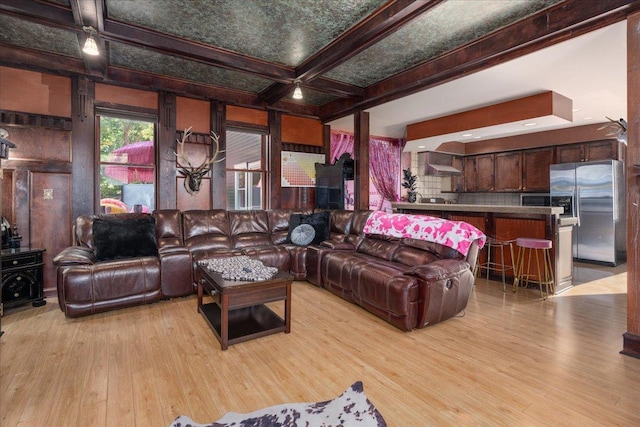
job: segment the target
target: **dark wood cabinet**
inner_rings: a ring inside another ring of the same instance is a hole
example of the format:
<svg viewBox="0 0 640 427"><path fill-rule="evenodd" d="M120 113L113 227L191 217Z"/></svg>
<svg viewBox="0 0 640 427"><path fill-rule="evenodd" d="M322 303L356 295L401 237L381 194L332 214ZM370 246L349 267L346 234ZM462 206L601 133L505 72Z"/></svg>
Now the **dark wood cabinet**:
<svg viewBox="0 0 640 427"><path fill-rule="evenodd" d="M40 249L18 248L19 249L3 249L1 254L2 264L2 300L4 308L7 308L31 302L33 306L40 306L45 304L43 289L43 257L44 249Z"/></svg>
<svg viewBox="0 0 640 427"><path fill-rule="evenodd" d="M594 141L575 144L556 146L556 163L572 163L603 160L618 159L618 142L615 140L604 140L600 141Z"/></svg>
<svg viewBox="0 0 640 427"><path fill-rule="evenodd" d="M465 177L464 164L464 158L460 156L452 156L452 166L457 169L463 173L460 175L455 175L451 177L451 190L455 192L465 192L465 182L464 175Z"/></svg>
<svg viewBox="0 0 640 427"><path fill-rule="evenodd" d="M618 140L605 140L603 141L597 141L585 143L585 161L596 161L603 160L618 159Z"/></svg>
<svg viewBox="0 0 640 427"><path fill-rule="evenodd" d="M550 189L550 182L549 167L553 161L553 147L528 150L522 151L522 191L529 192L548 192Z"/></svg>
<svg viewBox="0 0 640 427"><path fill-rule="evenodd" d="M497 154L495 156L495 183L494 187L496 192L516 192L522 190L522 151L516 151L514 152L508 152Z"/></svg>
<svg viewBox="0 0 640 427"><path fill-rule="evenodd" d="M487 155L482 155L476 156L475 167L476 165L476 176L477 182L476 191L481 192L495 191L494 161L495 157L493 153Z"/></svg>
<svg viewBox="0 0 640 427"><path fill-rule="evenodd" d="M489 192L494 191L494 154L487 154L465 157L464 160L464 186L466 192Z"/></svg>
<svg viewBox="0 0 640 427"><path fill-rule="evenodd" d="M464 166L464 172L463 176L464 184L464 192L473 192L477 191L477 182L476 178L477 174L476 169L476 156L471 156L469 157L465 157L463 162Z"/></svg>
<svg viewBox="0 0 640 427"><path fill-rule="evenodd" d="M618 159L619 153L619 144L614 139L588 142L549 147L510 151L498 153L466 156L452 156L451 164L456 168L463 171L462 175L452 177L451 191L458 192L541 192L545 193L549 191L549 168L552 163L568 163Z"/></svg>

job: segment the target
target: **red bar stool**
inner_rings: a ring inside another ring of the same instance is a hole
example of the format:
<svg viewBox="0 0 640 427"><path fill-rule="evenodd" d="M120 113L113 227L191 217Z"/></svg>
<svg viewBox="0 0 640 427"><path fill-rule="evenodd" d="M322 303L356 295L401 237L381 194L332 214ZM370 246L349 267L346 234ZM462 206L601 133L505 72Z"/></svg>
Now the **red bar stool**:
<svg viewBox="0 0 640 427"><path fill-rule="evenodd" d="M493 237L487 236L487 240L485 244L487 255L486 261L477 265L476 272L476 277L478 277L483 269L486 271L486 277L489 281L489 272L492 271L501 273L503 286L503 291L506 291L506 284L505 271L511 270L515 278L516 272L514 266L515 260L513 246L514 240L500 240ZM505 264L505 249L508 248L511 258L511 264ZM499 251L500 256L499 260L496 259Z"/></svg>
<svg viewBox="0 0 640 427"><path fill-rule="evenodd" d="M514 292L517 291L518 286L526 286L530 282L535 282L539 284L540 294L543 299L545 299L554 292L554 281L552 264L550 251L552 247L552 241L544 239L528 238L516 238L516 244L519 248L516 266L516 276L514 280L513 288ZM535 255L537 271L537 276L530 274L531 260L533 252ZM527 259L527 269L524 268L525 258ZM540 257L542 257L542 267L540 261ZM529 280L534 277L538 280Z"/></svg>

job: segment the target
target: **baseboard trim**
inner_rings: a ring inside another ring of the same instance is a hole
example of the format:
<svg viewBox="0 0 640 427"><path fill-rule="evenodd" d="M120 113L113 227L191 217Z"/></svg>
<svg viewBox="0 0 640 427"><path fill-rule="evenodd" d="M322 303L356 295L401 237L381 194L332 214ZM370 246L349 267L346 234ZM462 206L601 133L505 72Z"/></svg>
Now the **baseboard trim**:
<svg viewBox="0 0 640 427"><path fill-rule="evenodd" d="M619 352L625 355L640 359L640 335L632 334L626 331L623 335L623 349Z"/></svg>

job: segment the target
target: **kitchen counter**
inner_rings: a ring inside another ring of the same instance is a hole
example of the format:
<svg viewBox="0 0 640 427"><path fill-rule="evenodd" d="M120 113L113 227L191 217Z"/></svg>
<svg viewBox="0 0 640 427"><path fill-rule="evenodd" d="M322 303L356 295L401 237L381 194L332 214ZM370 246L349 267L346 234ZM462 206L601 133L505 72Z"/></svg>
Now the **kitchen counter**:
<svg viewBox="0 0 640 427"><path fill-rule="evenodd" d="M554 293L558 294L572 286L573 263L572 248L572 235L575 218L561 217L564 211L563 207L539 207L504 205L485 205L430 203L399 203L392 203L393 212L412 214L422 214L440 217L453 220L464 221L473 225L489 236L502 240L514 240L519 237L540 238L550 240L554 243L551 248L554 279ZM505 254L505 261L508 266L511 262L511 254ZM532 267L527 267L529 274L536 274ZM483 250L480 257L481 263L486 257Z"/></svg>
<svg viewBox="0 0 640 427"><path fill-rule="evenodd" d="M479 212L486 213L491 212L495 213L516 214L554 215L559 217L563 212L563 207L536 207L526 206L504 205L488 205L454 204L420 203L405 203L399 202L391 204L394 211L408 211L412 210L419 211L433 211L456 212Z"/></svg>

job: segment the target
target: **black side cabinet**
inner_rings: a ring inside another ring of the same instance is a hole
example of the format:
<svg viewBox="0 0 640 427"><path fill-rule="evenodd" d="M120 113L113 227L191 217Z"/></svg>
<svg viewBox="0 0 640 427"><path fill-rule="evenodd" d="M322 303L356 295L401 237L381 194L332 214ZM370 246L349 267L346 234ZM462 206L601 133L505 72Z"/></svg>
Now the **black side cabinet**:
<svg viewBox="0 0 640 427"><path fill-rule="evenodd" d="M46 304L43 293L43 253L46 249L18 248L16 249L3 249L1 253L2 273L2 300L3 308L8 308L31 302L34 308Z"/></svg>

